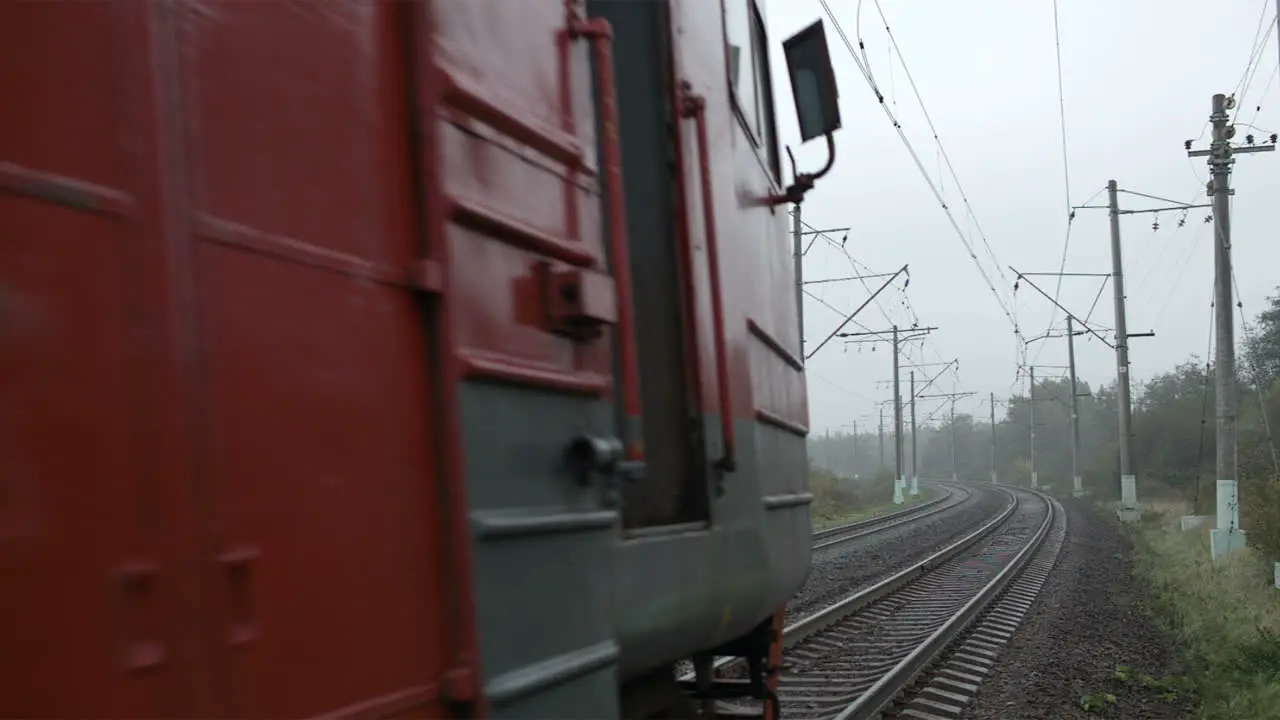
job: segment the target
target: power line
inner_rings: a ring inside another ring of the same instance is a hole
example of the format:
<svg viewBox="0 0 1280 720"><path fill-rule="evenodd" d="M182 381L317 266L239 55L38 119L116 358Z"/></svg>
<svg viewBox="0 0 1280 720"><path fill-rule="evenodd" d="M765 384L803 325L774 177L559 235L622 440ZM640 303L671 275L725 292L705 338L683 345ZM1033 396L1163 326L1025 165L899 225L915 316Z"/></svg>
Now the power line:
<svg viewBox="0 0 1280 720"><path fill-rule="evenodd" d="M847 250L844 242L836 243L827 232L816 229L801 219L800 224L815 234L814 241L820 238L843 255L850 264L856 275L862 272L858 267L858 263ZM878 298L874 302L881 314L890 325L894 324ZM868 293L872 293L872 289L867 283L865 278L859 278L863 287ZM862 267L868 275L876 273L863 263Z"/></svg>
<svg viewBox="0 0 1280 720"><path fill-rule="evenodd" d="M875 7L883 23L893 51L897 56L939 151L941 158L946 165L966 208L967 213L981 237L988 255L1003 281L1008 285L1008 280L992 250L963 189L944 145L943 144L898 44L879 1L874 0ZM862 39L859 30L858 40L861 47Z"/></svg>
<svg viewBox="0 0 1280 720"><path fill-rule="evenodd" d="M1236 120L1243 109L1243 99L1247 94L1261 61L1261 55L1275 28L1276 19L1273 15L1272 21L1267 27L1266 34L1259 38L1268 9L1271 4L1271 0L1262 0L1262 5L1254 38L1246 68L1237 84L1235 93L1237 104L1232 122Z"/></svg>
<svg viewBox="0 0 1280 720"><path fill-rule="evenodd" d="M1016 323L1004 299L996 289L990 277L978 258L969 240L965 237L949 207L945 202L932 178L924 167L920 157L902 129L901 125L891 110L884 101L884 97L877 87L873 78L861 60L826 0L819 0L828 18L850 54L879 103L910 155L918 170L924 178L935 198L946 214L950 224L982 276L984 281L1010 323L1016 328ZM984 244L986 240L983 234Z"/></svg>
<svg viewBox="0 0 1280 720"><path fill-rule="evenodd" d="M1074 211L1070 205L1069 184L1067 188L1068 212L1068 221L1058 275L1059 275L1053 297L1055 303L1059 300L1062 282L1074 218ZM1066 155L1065 124L1065 118L1063 120L1064 180L1069 183ZM1098 189L1095 193L1081 204L1087 206L1106 190L1105 186ZM1058 307L1054 305L1051 309L1050 319L1046 327L1051 328L1057 318ZM1025 343L1018 349L1021 354L1019 361L1023 364L1028 364ZM1029 359L1030 364L1034 364L1039 358L1045 347L1040 345L1035 351L1035 355ZM1056 25L1056 8L1055 10L1055 27Z"/></svg>
<svg viewBox="0 0 1280 720"><path fill-rule="evenodd" d="M1053 1L1054 30L1057 78L1059 99L1061 142L1063 165L1064 191L1067 208L1067 221L1059 270L1059 274L1054 293L1054 301L1059 301L1064 269L1068 255L1074 216L1074 212L1071 208L1068 150L1065 116L1065 100L1064 95L1058 5L1057 0ZM1049 327L1056 319L1057 309L1056 305L1051 312Z"/></svg>

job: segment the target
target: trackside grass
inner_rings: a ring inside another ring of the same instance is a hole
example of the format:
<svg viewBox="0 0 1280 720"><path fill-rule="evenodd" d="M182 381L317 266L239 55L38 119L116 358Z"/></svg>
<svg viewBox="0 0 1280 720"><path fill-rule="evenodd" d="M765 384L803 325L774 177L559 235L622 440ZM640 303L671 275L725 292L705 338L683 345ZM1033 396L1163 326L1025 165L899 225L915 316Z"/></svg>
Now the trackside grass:
<svg viewBox="0 0 1280 720"><path fill-rule="evenodd" d="M892 503L892 474L880 474L876 478L855 483L847 478L838 478L826 470L816 469L810 472L810 490L814 495L812 510L812 524L815 531L856 521L870 516L889 512L932 499L937 491L934 487L927 486L920 489L920 495L914 499L907 495L906 504L899 506Z"/></svg>
<svg viewBox="0 0 1280 720"><path fill-rule="evenodd" d="M1271 563L1254 549L1243 550L1215 564L1210 559L1208 532L1204 527L1184 533L1179 530L1177 512L1172 507L1155 509L1131 530L1135 543L1135 569L1150 586L1151 610L1157 622L1173 633L1187 661L1189 673L1185 683L1200 699L1200 709L1192 716L1209 720L1273 720L1280 717L1280 591L1274 588Z"/></svg>

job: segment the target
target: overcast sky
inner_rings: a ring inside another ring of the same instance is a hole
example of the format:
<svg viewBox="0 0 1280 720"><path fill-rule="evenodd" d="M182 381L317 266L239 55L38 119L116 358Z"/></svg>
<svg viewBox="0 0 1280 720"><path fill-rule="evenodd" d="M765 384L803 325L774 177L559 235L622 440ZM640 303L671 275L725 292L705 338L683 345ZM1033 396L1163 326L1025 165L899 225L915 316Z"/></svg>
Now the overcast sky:
<svg viewBox="0 0 1280 720"><path fill-rule="evenodd" d="M873 77L1025 337L1043 335L1051 318L1051 303L1024 284L1013 294L1011 265L1023 272L1057 272L1067 230L1068 195L1065 182L1052 0L879 0L903 61L892 52L875 0L827 0L855 50L861 37ZM1186 158L1185 139L1207 148L1211 95L1237 92L1239 123L1255 124L1260 142L1280 126L1280 64L1274 30L1275 0L1062 0L1058 10L1071 205L1106 204L1106 180L1116 178L1121 188L1185 202L1205 203L1206 160ZM909 263L911 282L904 295L899 281L855 319L873 330L915 322L941 328L905 354L904 363L960 359L959 390L979 393L957 405L959 411L986 414L987 392L1001 398L1026 389L1026 377L1014 384L1019 345L1010 322L885 114L818 0L773 0L764 8L774 53L771 59L782 142L793 146L803 171L826 159L820 139L800 148L781 40L817 19L824 20L839 86L843 128L836 136L838 162L803 204L803 219L815 228L850 227L845 256L834 243L818 239L804 258L806 280L847 276L855 270L885 272ZM1191 211L1182 229L1176 212L1161 213L1154 233L1151 215L1127 216L1121 220L1129 332L1156 331L1156 337L1131 341L1131 363L1136 381L1167 370L1192 355L1207 356L1212 285L1212 234L1204 209ZM1231 182L1237 189L1232 220L1235 269L1244 311L1251 319L1280 282L1280 245L1267 229L1280 185L1279 154L1238 155ZM851 347L834 340L809 362L810 423L816 434L858 422L868 431L877 420L877 402L890 396L891 358L888 345ZM807 350L827 336L881 281L812 285L804 308ZM1111 265L1107 211L1081 210L1072 224L1066 272L1108 273ZM1115 380L1114 352L1081 336L1076 347L1079 376L1095 386ZM1084 318L1098 293L1100 279L1067 277L1062 283L1060 302ZM1033 342L1027 356L1039 365L1066 365L1065 339ZM909 70L960 182L954 183L903 70ZM1089 320L1110 330L1115 322L1109 283ZM1239 91L1257 37L1268 37L1247 90ZM1161 204L1121 193L1121 207L1135 209ZM962 200L962 190L998 264L993 262ZM1033 279L1052 295L1056 280L1044 277ZM952 391L950 376L943 376L938 391Z"/></svg>

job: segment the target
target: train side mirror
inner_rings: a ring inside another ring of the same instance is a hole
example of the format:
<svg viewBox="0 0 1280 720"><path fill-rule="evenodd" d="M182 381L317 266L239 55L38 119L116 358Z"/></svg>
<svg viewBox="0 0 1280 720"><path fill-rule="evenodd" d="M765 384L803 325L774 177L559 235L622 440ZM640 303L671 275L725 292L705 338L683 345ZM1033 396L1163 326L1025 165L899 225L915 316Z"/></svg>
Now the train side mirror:
<svg viewBox="0 0 1280 720"><path fill-rule="evenodd" d="M783 43L799 124L802 143L819 136L828 135L841 127L841 121L838 100L838 92L822 21L818 20L789 38Z"/></svg>
<svg viewBox="0 0 1280 720"><path fill-rule="evenodd" d="M797 173L793 152L787 147L794 182L780 195L774 194L769 197L769 204L800 203L816 181L832 168L835 157L834 132L841 128L841 122L837 87L826 40L823 22L819 20L784 41L783 46L793 93L802 143L819 136L826 136L829 158L825 166L817 173Z"/></svg>

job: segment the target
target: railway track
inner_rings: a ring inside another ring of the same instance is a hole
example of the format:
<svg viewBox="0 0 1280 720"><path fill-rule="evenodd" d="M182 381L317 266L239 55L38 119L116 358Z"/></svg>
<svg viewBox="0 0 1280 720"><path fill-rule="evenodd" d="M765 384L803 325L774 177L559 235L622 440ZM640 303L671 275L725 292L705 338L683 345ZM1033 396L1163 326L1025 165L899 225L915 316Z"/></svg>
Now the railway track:
<svg viewBox="0 0 1280 720"><path fill-rule="evenodd" d="M1000 512L982 526L929 557L869 587L862 589L784 629L784 658L777 698L782 718L811 720L860 720L890 716L926 720L957 716L973 695L1053 567L1065 536L1065 514L1054 499L1025 489L999 488L1009 499ZM735 661L715 663L716 677L734 677L744 670ZM731 702L720 704L727 716L744 709Z"/></svg>
<svg viewBox="0 0 1280 720"><path fill-rule="evenodd" d="M1003 511L979 529L927 559L871 587L860 591L788 628L784 632L784 668L778 692L783 718L858 720L880 716L949 648L1014 578L1040 548L1062 515L1054 500L1022 490L1005 491L1011 496ZM929 717L921 710L904 710L904 717ZM978 657L985 663L991 660L989 651ZM938 696L955 703L956 697ZM969 680L981 677L968 673Z"/></svg>
<svg viewBox="0 0 1280 720"><path fill-rule="evenodd" d="M916 505L884 515L877 516L820 531L813 535L813 550L824 549L922 519L949 509L965 501L971 494L970 490L956 486L938 485L942 490L937 497Z"/></svg>

